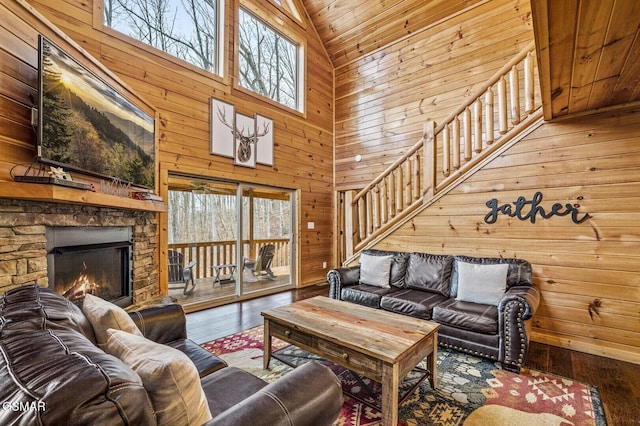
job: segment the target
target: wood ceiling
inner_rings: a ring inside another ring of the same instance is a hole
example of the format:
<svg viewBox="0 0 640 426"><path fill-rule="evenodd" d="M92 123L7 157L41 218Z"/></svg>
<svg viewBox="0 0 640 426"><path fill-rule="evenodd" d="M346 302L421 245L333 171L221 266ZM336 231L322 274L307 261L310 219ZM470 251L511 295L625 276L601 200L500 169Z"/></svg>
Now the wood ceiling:
<svg viewBox="0 0 640 426"><path fill-rule="evenodd" d="M537 48L545 118L551 119L640 101L640 0L531 0ZM420 29L434 24L487 0L301 0L312 20L334 66L338 68Z"/></svg>
<svg viewBox="0 0 640 426"><path fill-rule="evenodd" d="M421 29L458 13L473 5L488 0L317 0L301 0L309 15L324 45L333 64L337 68L375 50Z"/></svg>
<svg viewBox="0 0 640 426"><path fill-rule="evenodd" d="M640 101L640 0L532 0L533 19L538 55L545 118L550 119Z"/></svg>

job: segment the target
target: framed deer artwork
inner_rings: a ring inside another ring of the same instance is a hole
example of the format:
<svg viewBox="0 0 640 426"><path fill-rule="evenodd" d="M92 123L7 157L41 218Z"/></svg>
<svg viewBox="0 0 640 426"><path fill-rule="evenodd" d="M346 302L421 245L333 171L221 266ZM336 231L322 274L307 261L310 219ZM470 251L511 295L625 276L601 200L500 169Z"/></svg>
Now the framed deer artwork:
<svg viewBox="0 0 640 426"><path fill-rule="evenodd" d="M256 113L253 117L235 112L235 106L212 97L211 102L211 143L210 150L212 154L226 156L234 159L234 164L247 167L255 167L256 163L273 166L273 120Z"/></svg>
<svg viewBox="0 0 640 426"><path fill-rule="evenodd" d="M234 154L235 140L233 130L235 127L235 106L212 97L211 102L211 139L210 152L213 154L234 158Z"/></svg>
<svg viewBox="0 0 640 426"><path fill-rule="evenodd" d="M256 163L256 152L257 138L254 118L243 114L236 113L236 122L234 130L233 130L235 138L235 149L234 164L249 167L255 167Z"/></svg>
<svg viewBox="0 0 640 426"><path fill-rule="evenodd" d="M258 139L256 147L256 163L273 166L274 162L273 147L273 120L256 113L255 116L256 128L256 132Z"/></svg>

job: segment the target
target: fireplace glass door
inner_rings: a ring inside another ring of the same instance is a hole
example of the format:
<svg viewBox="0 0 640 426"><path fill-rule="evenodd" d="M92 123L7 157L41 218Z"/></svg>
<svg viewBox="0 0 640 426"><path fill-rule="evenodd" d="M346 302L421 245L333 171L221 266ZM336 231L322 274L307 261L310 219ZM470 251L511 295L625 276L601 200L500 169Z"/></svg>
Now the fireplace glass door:
<svg viewBox="0 0 640 426"><path fill-rule="evenodd" d="M77 303L83 298L85 293L89 293L110 301L115 301L128 295L128 288L127 271L129 270L128 259L128 252L129 246L118 245L109 247L88 245L80 248L75 247L59 248L54 251L55 272L54 285L56 292Z"/></svg>
<svg viewBox="0 0 640 426"><path fill-rule="evenodd" d="M47 229L47 254L49 277L49 285L59 294L76 303L80 304L87 293L97 296L123 306L131 304L131 229L127 227L117 228L74 228L56 227Z"/></svg>

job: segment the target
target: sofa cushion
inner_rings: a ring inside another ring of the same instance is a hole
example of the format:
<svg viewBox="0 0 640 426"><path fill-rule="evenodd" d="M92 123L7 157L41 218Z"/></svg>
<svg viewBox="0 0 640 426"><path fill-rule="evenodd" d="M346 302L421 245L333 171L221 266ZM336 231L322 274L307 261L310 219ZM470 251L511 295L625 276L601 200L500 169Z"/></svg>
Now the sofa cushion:
<svg viewBox="0 0 640 426"><path fill-rule="evenodd" d="M445 324L458 328L485 334L497 334L498 330L498 310L496 306L492 305L473 303L461 301L453 299L448 300L434 307L432 319L438 323Z"/></svg>
<svg viewBox="0 0 640 426"><path fill-rule="evenodd" d="M408 260L407 270L405 279L406 287L412 289L423 290L440 294L449 298L450 292L450 280L454 256L444 255L435 255L423 253L411 253Z"/></svg>
<svg viewBox="0 0 640 426"><path fill-rule="evenodd" d="M506 290L506 280L508 269L508 264L486 264L472 263L456 260L456 264L458 275L457 300L461 301L492 305L497 306L504 295Z"/></svg>
<svg viewBox="0 0 640 426"><path fill-rule="evenodd" d="M119 359L102 351L84 333L79 308L49 289L30 285L8 291L0 300L0 374L2 378L0 389L0 401L29 403L33 404L34 410L3 410L0 416L2 424L54 424L67 425L96 424L109 426L126 424L153 425L156 420L150 400L139 376Z"/></svg>
<svg viewBox="0 0 640 426"><path fill-rule="evenodd" d="M107 344L108 350L127 364L139 375L155 409L158 425L201 425L212 418L196 367L186 355L177 350L150 340L143 337L119 330L109 329L107 333L108 337Z"/></svg>
<svg viewBox="0 0 640 426"><path fill-rule="evenodd" d="M206 376L218 370L225 368L227 364L224 360L214 355L201 346L196 343L192 340L187 338L188 339L179 339L164 343L163 344L180 351L186 355L194 364L201 378Z"/></svg>
<svg viewBox="0 0 640 426"><path fill-rule="evenodd" d="M461 256L455 256L451 278L451 296L457 296L458 278L458 273L457 262L460 261L487 265L496 264L504 264L508 265L507 280L507 289L516 286L532 286L532 277L531 264L527 261L523 259L509 258L501 258Z"/></svg>
<svg viewBox="0 0 640 426"><path fill-rule="evenodd" d="M231 407L245 400L267 385L268 383L248 372L236 367L230 366L213 373L202 379L202 386L207 398L209 408L212 415L214 417ZM233 388L233 392L228 391Z"/></svg>
<svg viewBox="0 0 640 426"><path fill-rule="evenodd" d="M360 283L385 288L390 288L390 272L393 256L389 255L376 256L363 253L360 257Z"/></svg>
<svg viewBox="0 0 640 426"><path fill-rule="evenodd" d="M396 288L384 288L363 284L345 287L341 290L341 300L350 302L374 308L380 308L380 301L383 296L398 291Z"/></svg>
<svg viewBox="0 0 640 426"><path fill-rule="evenodd" d="M92 343L96 341L92 326L80 308L51 289L33 284L15 288L4 293L1 313L6 322L3 325L3 329L13 328L32 329L64 329L71 328L86 336Z"/></svg>
<svg viewBox="0 0 640 426"><path fill-rule="evenodd" d="M382 297L380 301L380 307L384 310L423 319L430 320L432 317L432 311L437 304L441 303L448 299L440 294L418 290L408 289L401 289Z"/></svg>
<svg viewBox="0 0 640 426"><path fill-rule="evenodd" d="M409 253L404 252L388 251L373 249L367 249L362 252L362 255L381 256L392 256L392 259L390 271L390 286L393 287L401 288L405 287L405 279L408 257L409 259Z"/></svg>
<svg viewBox="0 0 640 426"><path fill-rule="evenodd" d="M90 294L86 294L83 303L82 310L91 324L95 334L98 346L105 350L108 338L107 329L113 329L122 330L135 335L142 336L142 334L132 319L126 311L120 307L99 297Z"/></svg>

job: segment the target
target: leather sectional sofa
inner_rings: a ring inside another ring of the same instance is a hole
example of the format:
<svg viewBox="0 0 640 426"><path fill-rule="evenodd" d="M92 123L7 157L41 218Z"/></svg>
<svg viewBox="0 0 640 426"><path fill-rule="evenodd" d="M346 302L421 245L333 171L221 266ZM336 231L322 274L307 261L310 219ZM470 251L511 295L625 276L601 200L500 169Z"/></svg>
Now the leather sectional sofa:
<svg viewBox="0 0 640 426"><path fill-rule="evenodd" d="M227 366L225 362L187 338L184 312L178 304L150 308L129 314L123 311L108 319L113 326L121 326L121 330L97 330L92 316L102 308L101 301L89 316L86 298L82 309L48 289L31 285L7 291L0 299L0 419L1 425L154 425L158 424L263 425L328 425L335 419L343 403L342 391L335 375L323 365L313 362L305 364L270 384L238 368ZM113 352L109 353L100 348L105 346Z"/></svg>
<svg viewBox="0 0 640 426"><path fill-rule="evenodd" d="M370 249L362 251L359 265L329 270L330 297L414 317L441 323L438 337L440 345L500 362L504 369L519 372L526 359L533 316L539 304L539 291L532 283L531 264L523 259L489 258L411 253Z"/></svg>

